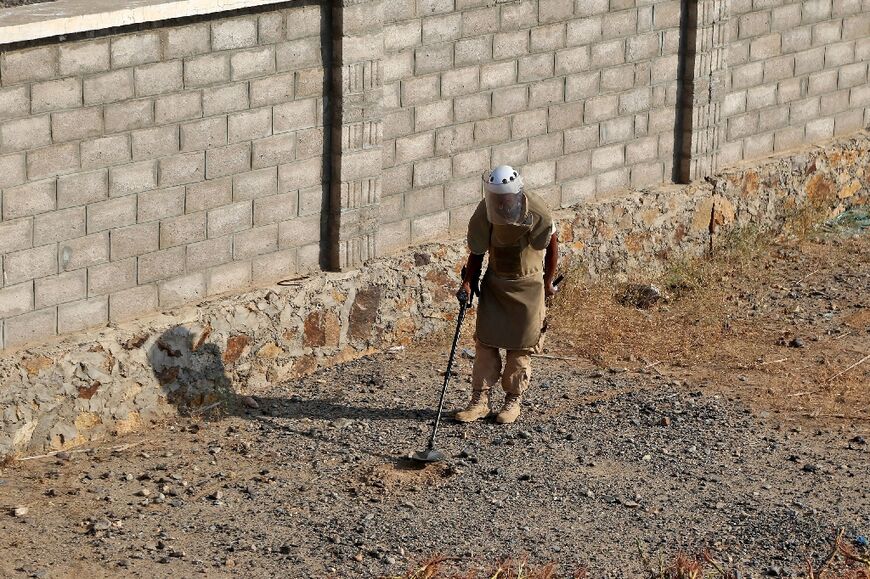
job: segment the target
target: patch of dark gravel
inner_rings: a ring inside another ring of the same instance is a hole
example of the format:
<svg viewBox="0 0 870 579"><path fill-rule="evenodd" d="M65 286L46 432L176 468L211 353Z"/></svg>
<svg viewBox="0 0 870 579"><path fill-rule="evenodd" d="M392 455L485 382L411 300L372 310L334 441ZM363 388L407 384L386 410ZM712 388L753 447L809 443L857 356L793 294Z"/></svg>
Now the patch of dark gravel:
<svg viewBox="0 0 870 579"><path fill-rule="evenodd" d="M0 548L12 568L32 572L88 564L85 570L136 576L205 574L215 576L375 577L400 573L433 553L457 558L448 564L464 571L507 556L529 555L532 563L556 562L563 574L585 565L594 577L641 576L640 548L654 558L709 548L714 556L755 577L772 570L796 574L805 568L805 557L823 558L836 527L865 536L870 526L868 445L853 444L855 429L812 430L779 426L775 417L757 417L738 402L717 393L715 384L685 385L652 375L593 371L556 360L535 360L535 381L519 423L503 427L489 420L467 425L445 422L437 445L450 461L420 469L402 457L425 447L439 391L443 354L411 352L368 358L323 371L255 398L257 405L215 422L179 422L172 431L153 432L140 447L116 453L82 454L15 467L0 475L11 506L21 504L30 508L26 517L0 516ZM447 407L461 406L467 394L470 361L463 359Z"/></svg>

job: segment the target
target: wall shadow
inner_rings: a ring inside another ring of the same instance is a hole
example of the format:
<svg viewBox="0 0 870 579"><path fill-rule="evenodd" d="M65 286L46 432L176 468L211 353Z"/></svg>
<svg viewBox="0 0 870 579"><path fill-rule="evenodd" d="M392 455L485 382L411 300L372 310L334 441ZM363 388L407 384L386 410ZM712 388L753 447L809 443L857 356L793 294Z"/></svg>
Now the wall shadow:
<svg viewBox="0 0 870 579"><path fill-rule="evenodd" d="M175 406L180 415L187 416L212 408L219 409L226 415L248 418L269 417L292 419L336 420L340 419L373 421L400 420L417 421L434 419L436 413L432 408L366 407L350 405L334 400L316 398L306 399L296 395L286 397L241 395L236 392L224 363L224 353L217 344L210 342L208 333L195 334L183 326L174 326L161 334L148 349L147 358L154 374L169 403Z"/></svg>

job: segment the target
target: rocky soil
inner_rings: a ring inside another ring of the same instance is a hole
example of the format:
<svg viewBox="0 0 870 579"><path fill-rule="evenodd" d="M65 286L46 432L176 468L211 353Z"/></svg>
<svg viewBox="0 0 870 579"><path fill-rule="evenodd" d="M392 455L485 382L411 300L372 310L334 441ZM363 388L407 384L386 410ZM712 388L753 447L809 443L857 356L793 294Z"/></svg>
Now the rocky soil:
<svg viewBox="0 0 870 579"><path fill-rule="evenodd" d="M226 416L192 416L145 434L119 439L108 447L15 462L0 471L0 575L14 577L119 576L370 577L401 576L416 563L436 553L449 557L448 569L474 572L504 558L527 555L533 564L558 563L558 577L586 567L592 577L637 577L643 574L642 552L654 559L709 549L713 557L747 577L803 575L807 558L822 561L838 528L850 542L870 534L870 418L866 389L829 379L867 351L870 325L848 326L870 303L867 237L773 247L753 270L731 275L719 300L727 310L735 303L726 296L751 294L766 316L728 317L738 337L726 341L707 330L707 341L723 344L728 356L677 356L672 337L643 331L618 333L597 355L573 325L555 323L547 356L536 359L534 383L519 423L503 427L490 420L468 425L445 422L437 445L450 460L419 469L404 457L426 445L450 338L360 360L282 384L255 398L237 398ZM618 326L634 318L670 320L692 306L693 296L643 312L617 305L608 323ZM466 351L448 395L448 407L461 406L467 394L471 362ZM659 360L642 360L632 351L642 338L672 345L643 355L663 354ZM565 314L585 306L567 296L554 309ZM830 401L814 417L806 398ZM861 366L846 374L860 386L867 369ZM837 308L813 292L816 286L836 297ZM782 374L795 373L789 391L776 382ZM758 356L737 355L736 342ZM792 366L765 362L786 357ZM796 336L807 344L789 345Z"/></svg>

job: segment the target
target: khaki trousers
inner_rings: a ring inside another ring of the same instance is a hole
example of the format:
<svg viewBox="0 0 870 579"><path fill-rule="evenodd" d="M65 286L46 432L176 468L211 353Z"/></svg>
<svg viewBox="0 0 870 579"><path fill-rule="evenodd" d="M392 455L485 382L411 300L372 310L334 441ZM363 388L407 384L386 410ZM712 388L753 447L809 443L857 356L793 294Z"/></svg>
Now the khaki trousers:
<svg viewBox="0 0 870 579"><path fill-rule="evenodd" d="M488 346L476 340L476 349L472 372L472 388L476 391L489 392L490 388L500 380L503 390L508 394L522 395L528 388L531 376L531 355L537 348L517 350L506 350L506 361L502 370L502 359L499 349Z"/></svg>

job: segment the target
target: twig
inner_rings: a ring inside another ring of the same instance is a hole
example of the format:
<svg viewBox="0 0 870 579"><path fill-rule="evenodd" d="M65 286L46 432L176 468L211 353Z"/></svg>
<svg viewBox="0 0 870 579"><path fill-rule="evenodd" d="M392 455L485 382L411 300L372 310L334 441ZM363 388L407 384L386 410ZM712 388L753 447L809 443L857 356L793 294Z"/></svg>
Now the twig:
<svg viewBox="0 0 870 579"><path fill-rule="evenodd" d="M785 395L788 397L796 397L803 396L809 394L811 394L811 392L808 392L804 391L806 392L801 392Z"/></svg>
<svg viewBox="0 0 870 579"><path fill-rule="evenodd" d="M829 383L840 376L869 359L870 359L870 353L861 359L850 366L844 370L835 375L828 380Z"/></svg>
<svg viewBox="0 0 870 579"><path fill-rule="evenodd" d="M580 358L575 357L559 356L543 354L532 354L532 357L547 359L561 360L570 361L580 361Z"/></svg>
<svg viewBox="0 0 870 579"><path fill-rule="evenodd" d="M821 270L817 269L816 269L805 276L796 282L793 283L797 284L801 283L813 275L819 272Z"/></svg>
<svg viewBox="0 0 870 579"><path fill-rule="evenodd" d="M780 363L784 362L788 360L787 356L786 358L781 359L763 362L759 363L758 365L759 367L764 366L770 364Z"/></svg>
<svg viewBox="0 0 870 579"><path fill-rule="evenodd" d="M827 565L832 561L839 549L840 544L840 540L844 532L844 529L840 529L836 537L831 551L825 559L820 565L818 569L818 576L821 577L824 570Z"/></svg>

